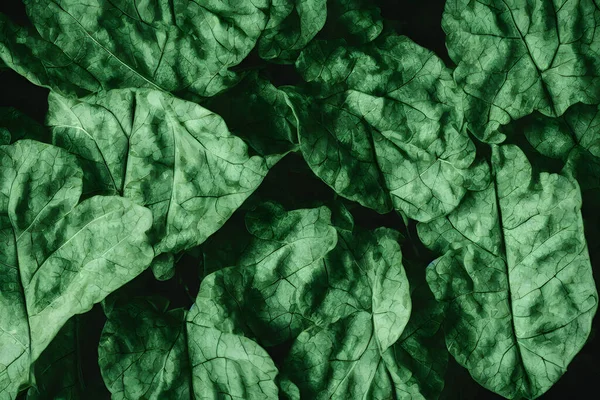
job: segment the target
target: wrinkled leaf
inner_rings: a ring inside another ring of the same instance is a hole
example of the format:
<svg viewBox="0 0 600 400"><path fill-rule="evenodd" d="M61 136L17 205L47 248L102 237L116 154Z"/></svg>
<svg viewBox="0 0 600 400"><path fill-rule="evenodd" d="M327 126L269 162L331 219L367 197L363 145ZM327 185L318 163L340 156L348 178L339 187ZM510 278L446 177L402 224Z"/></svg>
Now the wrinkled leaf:
<svg viewBox="0 0 600 400"><path fill-rule="evenodd" d="M55 89L65 93L79 96L98 91L103 87L93 74L70 58L52 41L41 37L39 33L31 26L20 26L12 22L4 15L0 13L0 61L7 67L15 71L36 85Z"/></svg>
<svg viewBox="0 0 600 400"><path fill-rule="evenodd" d="M172 253L163 253L154 258L150 267L156 279L160 281L170 280L175 274L175 262L174 257Z"/></svg>
<svg viewBox="0 0 600 400"><path fill-rule="evenodd" d="M25 0L27 13L42 39L33 34L25 34L15 47L10 33L1 38L1 42L7 42L4 61L15 58L19 66L32 59L32 66L21 72L33 82L58 89L67 94L78 91L79 80L71 81L71 71L79 67L85 71L82 89L90 90L137 87L183 92L202 97L211 96L234 84L238 79L229 68L240 63L255 45L269 19L267 1L240 2L236 1L215 2L180 0L160 0L139 4L125 0L94 0L83 3L77 0ZM48 74L39 67L51 64L53 71ZM91 77L96 81L95 88L89 83Z"/></svg>
<svg viewBox="0 0 600 400"><path fill-rule="evenodd" d="M424 314L413 323L408 322L411 308L409 286L403 268L397 232L387 229L379 229L372 232L353 232L352 216L343 210L336 210L333 226L330 211L324 207L289 211L272 204L267 204L246 215L246 225L251 235L248 241L238 234L243 244L223 253L225 262L235 266L217 265L220 252L210 250L211 270L218 270L203 280L198 298L206 299L202 307L193 307L204 319L234 327L268 348L292 340L292 348L284 361L280 386L287 398L330 398L362 398L370 393L377 393L376 398L389 398L392 392L436 397L441 389L441 373L445 360L445 353L433 354L416 347L423 337L429 337L438 330ZM408 323L410 330L399 342ZM433 331L421 328L427 323Z"/></svg>
<svg viewBox="0 0 600 400"><path fill-rule="evenodd" d="M450 56L457 65L454 78L465 94L465 116L474 134L484 141L498 143L505 138L496 131L500 126L536 111L551 117L560 116L572 105L578 102L593 104L600 102L600 32L597 28L600 24L600 8L595 0L533 0L525 2L518 0L489 0L485 1L449 0L446 4L442 24L444 30L447 34L447 45Z"/></svg>
<svg viewBox="0 0 600 400"><path fill-rule="evenodd" d="M551 118L538 114L528 119L526 124L523 124L524 134L533 147L542 154L549 157L566 160L572 149L579 147L589 152L596 157L600 157L600 113L597 106L578 104L570 108L561 118Z"/></svg>
<svg viewBox="0 0 600 400"><path fill-rule="evenodd" d="M327 22L325 29L333 36L337 38L344 38L348 41L359 43L366 43L374 40L383 32L383 21L379 9L373 1L365 0L329 0L327 6Z"/></svg>
<svg viewBox="0 0 600 400"><path fill-rule="evenodd" d="M561 377L570 362L587 340L597 305L597 294L592 274L580 211L581 199L577 183L571 178L555 174L542 173L532 176L532 168L522 151L514 145L493 148L494 182L486 190L469 193L458 208L448 216L419 226L419 236L427 246L443 254L428 267L427 280L436 298L447 306L445 325L447 347L457 361L468 369L475 380L485 387L507 398L536 398L545 392Z"/></svg>
<svg viewBox="0 0 600 400"><path fill-rule="evenodd" d="M330 224L330 212L326 207L296 210L287 212L280 206L269 203L246 216L246 225L250 236L249 240L241 239L246 246L236 246L238 253L226 259L231 265L221 264L220 268L213 263L210 269L218 271L207 276L202 283L198 297L205 305L195 308L198 319L210 321L217 326L235 326L250 337L257 337L265 345L274 345L295 337L307 325L302 311L312 306L313 301L310 297L311 285L317 284L312 277L323 269L323 257L335 246L337 239L335 230ZM314 288L315 297L320 292Z"/></svg>
<svg viewBox="0 0 600 400"><path fill-rule="evenodd" d="M76 165L75 158L59 148L28 140L22 140L12 145L0 147L0 237L3 245L0 249L0 263L3 279L0 283L0 365L0 395L11 400L20 388L30 382L30 366L39 356L71 316L88 311L93 305L140 273L150 264L153 254L145 233L151 226L151 212L120 197L93 197L78 205L82 184L81 171Z"/></svg>
<svg viewBox="0 0 600 400"><path fill-rule="evenodd" d="M273 0L270 9L271 14L266 27L258 43L258 50L261 58L280 63L293 63L300 52L308 43L324 26L327 16L327 0Z"/></svg>
<svg viewBox="0 0 600 400"><path fill-rule="evenodd" d="M107 315L108 319L101 336L99 351L99 363L103 378L114 399L161 399L165 398L180 399L191 399L191 369L188 359L185 326L186 311L179 309L167 311L168 302L158 299L136 299L123 304L116 304Z"/></svg>
<svg viewBox="0 0 600 400"><path fill-rule="evenodd" d="M217 398L277 399L277 388L273 381L277 371L266 352L250 339L213 327L198 317L195 311L198 306L204 306L201 298L189 313L181 309L167 310L168 302L160 298L140 298L125 302L119 302L111 308L102 334L99 352L99 362L103 377L114 399L161 399L165 398L182 399L206 398L211 394Z"/></svg>
<svg viewBox="0 0 600 400"><path fill-rule="evenodd" d="M266 161L260 156L249 157L247 147L241 139L231 135L221 117L196 104L178 99L158 91L146 90L116 90L90 96L80 100L72 100L53 93L49 96L50 106L47 123L52 129L54 143L79 156L85 173L85 192L117 193L151 209L154 217L153 237L156 253L181 251L199 244L216 231L260 184L267 172Z"/></svg>
<svg viewBox="0 0 600 400"><path fill-rule="evenodd" d="M420 47L405 37L391 36L377 41L368 47L358 48L336 45L332 42L315 42L301 54L296 66L306 80L311 83L307 95L289 92L297 116L301 151L314 172L340 195L382 213L388 212L392 207L410 218L426 221L449 212L457 205L469 186L469 169L475 157L474 145L462 130L462 113L456 93L456 87L442 61L431 52Z"/></svg>
<svg viewBox="0 0 600 400"><path fill-rule="evenodd" d="M566 162L565 171L575 176L583 190L586 190L599 187L600 167L600 112L598 107L580 104L570 107L561 118L551 118L540 115L534 115L522 123L524 133L527 139L534 148L542 154L549 157L561 159Z"/></svg>
<svg viewBox="0 0 600 400"><path fill-rule="evenodd" d="M213 97L202 103L203 106L209 109L222 117L233 134L245 140L253 150L263 157L267 158L269 166L273 165L286 153L295 149L298 141L297 136L296 122L292 110L286 100L287 96L284 91L280 90L264 79L252 74L235 87L221 95Z"/></svg>
<svg viewBox="0 0 600 400"><path fill-rule="evenodd" d="M278 399L278 390L274 381L278 371L267 352L254 341L235 332L235 328L231 326L215 326L206 318L204 313L212 304L211 300L199 295L193 309L189 311L186 325L188 341L189 355L192 365L192 383L193 389L197 396L205 396L206 392L224 394L229 398L242 398L251 400Z"/></svg>

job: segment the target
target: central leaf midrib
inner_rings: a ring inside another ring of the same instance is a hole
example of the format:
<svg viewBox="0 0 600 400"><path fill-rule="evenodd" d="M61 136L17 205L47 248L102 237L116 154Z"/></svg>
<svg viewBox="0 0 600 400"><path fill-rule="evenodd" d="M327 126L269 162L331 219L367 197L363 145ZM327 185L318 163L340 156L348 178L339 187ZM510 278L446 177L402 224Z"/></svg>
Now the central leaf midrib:
<svg viewBox="0 0 600 400"><path fill-rule="evenodd" d="M516 333L516 329L514 321L514 308L510 283L510 272L507 257L503 257L503 261L506 268L507 283L506 287L507 295L507 300L510 311L510 324L517 354L524 371L523 377L527 383L527 390L528 392L531 385L527 368L525 364L520 345L519 339ZM503 249L506 255L506 244L504 232L501 206L498 193L497 172L496 168L492 162L494 176L493 176L492 180L494 184L494 192L498 222L500 226L499 233L500 231L500 248Z"/></svg>
<svg viewBox="0 0 600 400"><path fill-rule="evenodd" d="M540 81L541 86L542 90L548 101L554 115L557 115L555 105L551 95L545 83L542 75L542 71L535 61L527 43L525 37L519 28L515 19L512 11L508 5L505 0L502 0L502 2L505 6L511 18L513 25L519 36L525 48L527 54L530 60L534 67ZM551 4L553 0L550 0Z"/></svg>

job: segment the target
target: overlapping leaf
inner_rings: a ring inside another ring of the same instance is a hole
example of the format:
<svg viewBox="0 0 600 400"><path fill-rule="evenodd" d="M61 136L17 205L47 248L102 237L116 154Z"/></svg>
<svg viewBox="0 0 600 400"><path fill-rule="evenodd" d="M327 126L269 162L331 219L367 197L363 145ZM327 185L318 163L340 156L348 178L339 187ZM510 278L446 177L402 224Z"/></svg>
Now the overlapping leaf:
<svg viewBox="0 0 600 400"><path fill-rule="evenodd" d="M383 21L376 1L362 0L331 0L327 2L327 23L324 29L328 35L337 38L343 38L350 42L363 43L369 42L377 38L383 32Z"/></svg>
<svg viewBox="0 0 600 400"><path fill-rule="evenodd" d="M272 165L287 153L296 149L297 139L296 121L291 108L286 100L287 96L284 91L277 88L269 82L256 74L252 74L230 90L206 100L201 104L222 117L233 134L245 140L253 150L267 159L269 165Z"/></svg>
<svg viewBox="0 0 600 400"><path fill-rule="evenodd" d="M570 106L578 102L594 104L600 103L600 29L600 8L595 0L489 0L485 1L449 0L446 4L442 25L447 35L447 45L450 57L457 63L454 78L465 94L465 115L474 134L485 141L498 143L504 139L496 130L510 121L527 115L536 110L545 115L555 117L562 115Z"/></svg>
<svg viewBox="0 0 600 400"><path fill-rule="evenodd" d="M559 118L550 118L537 114L520 123L524 134L532 146L542 154L548 157L559 159L566 162L565 171L577 178L579 184L583 190L595 189L600 188L600 184L598 180L600 176L600 113L597 106L578 104L571 107Z"/></svg>
<svg viewBox="0 0 600 400"><path fill-rule="evenodd" d="M206 278L199 293L211 296L211 304L199 309L216 321L219 314L226 314L248 335L269 346L293 339L292 346L282 368L284 393L294 398L288 390L308 398L361 398L373 393L380 398L409 393L418 398L436 397L441 389L441 371L444 367L444 352L433 354L415 346L433 335L437 330L434 319L427 314L418 313L408 324L411 306L408 284L403 268L397 233L382 228L373 232L353 232L352 217L346 212L338 213L332 223L326 208L289 211L271 205L247 216L246 224L253 238L240 246L235 267L221 269ZM210 270L219 268L213 260ZM211 311L216 309L228 310L219 313Z"/></svg>
<svg viewBox="0 0 600 400"><path fill-rule="evenodd" d="M458 208L448 216L419 226L419 234L424 243L444 255L428 267L427 280L437 299L447 304L445 325L447 346L458 362L467 368L475 379L485 387L508 398L536 398L549 389L565 371L569 363L585 342L589 334L598 299L590 264L580 211L581 199L577 183L571 178L554 174L542 173L532 176L532 168L522 151L515 145L493 148L494 183L482 191L469 193Z"/></svg>
<svg viewBox="0 0 600 400"><path fill-rule="evenodd" d="M81 170L77 167L74 157L59 148L28 140L21 140L14 145L0 147L0 237L3 245L0 249L0 266L2 270L0 286L0 395L5 398L14 399L19 389L30 382L30 367L71 316L88 311L92 305L136 276L148 266L154 254L145 234L152 224L150 211L119 197L94 197L77 205L81 192Z"/></svg>
<svg viewBox="0 0 600 400"><path fill-rule="evenodd" d="M108 314L108 321L103 330L99 353L99 361L104 379L114 399L190 399L216 397L255 399L277 398L277 391L273 379L277 371L265 351L250 339L204 325L196 325L186 321L186 311L181 309L167 310L168 302L160 298L142 298L115 305Z"/></svg>
<svg viewBox="0 0 600 400"><path fill-rule="evenodd" d="M154 223L153 233L156 253L181 251L201 243L227 220L235 210L259 185L267 172L266 161L260 156L249 156L247 147L242 140L230 134L222 118L196 104L178 99L159 91L147 90L116 90L90 96L80 100L74 100L51 93L48 123L52 130L54 143L79 156L85 172L85 192L119 193L141 205L146 205L153 211Z"/></svg>
<svg viewBox="0 0 600 400"><path fill-rule="evenodd" d="M307 162L318 176L341 195L383 213L389 211L392 207L411 218L426 221L449 212L457 205L469 186L469 169L475 158L474 145L462 129L462 112L459 104L455 85L443 63L431 52L420 47L405 37L389 36L359 49L329 42L315 42L301 54L296 66L306 80L313 83L307 91L308 95L290 93L297 115L301 150Z"/></svg>
<svg viewBox="0 0 600 400"><path fill-rule="evenodd" d="M436 398L441 390L446 357L437 334L440 320L440 309L431 296L419 289L413 295L422 300L412 318L409 285L403 269L397 233L387 229L358 233L353 231L351 216L342 210L332 224L330 211L326 207L288 211L273 204L266 204L247 215L246 223L250 236L243 244L227 252L228 261L204 278L196 302L188 314L185 329L178 309L156 316L157 309L128 304L122 316L111 310L103 336L101 363L107 383L117 398L138 398L144 392L148 398L161 397L169 398L190 385L196 394L209 392L216 387L231 395L236 385L222 386L228 381L241 383L248 391L243 398L277 398L277 389L273 385L276 370L267 354L253 340L270 350L271 346L292 340L292 347L283 364L280 395L326 398L385 398L410 395L415 398ZM188 372L177 341L183 328L187 336L187 349L193 368L188 380L173 384L175 371ZM212 258L221 253L211 246ZM226 368L226 363L234 363L237 368ZM171 313L177 313L178 318L167 318ZM234 259L235 266L227 267Z"/></svg>
<svg viewBox="0 0 600 400"><path fill-rule="evenodd" d="M293 63L300 52L308 43L324 26L327 16L327 0L273 0L271 6L271 14L267 25L258 44L259 55L264 59L282 63Z"/></svg>
<svg viewBox="0 0 600 400"><path fill-rule="evenodd" d="M403 270L397 232L381 228L369 233L352 229L352 220L346 216L345 227L337 226L338 246L324 258L324 275L314 277L313 290L324 292L322 303L312 312L311 323L295 340L282 370L283 376L298 388L298 395L288 394L290 398L340 399L355 398L387 399L408 397L418 399L438 398L442 387L446 353L440 350L441 337L433 338L439 326L439 310L434 302L421 302L412 315L408 281ZM316 289L319 278L324 289Z"/></svg>
<svg viewBox="0 0 600 400"><path fill-rule="evenodd" d="M234 84L238 78L228 68L239 64L254 47L269 19L269 0L246 2L233 1L215 2L180 0L160 0L139 4L125 0L94 0L83 3L77 0L25 0L28 14L38 32L26 31L12 27L5 29L0 41L3 45L2 59L10 66L18 65L18 71L33 82L69 93L102 89L140 87L177 92L188 92L192 95L205 97L213 95ZM23 38L15 41L15 33Z"/></svg>

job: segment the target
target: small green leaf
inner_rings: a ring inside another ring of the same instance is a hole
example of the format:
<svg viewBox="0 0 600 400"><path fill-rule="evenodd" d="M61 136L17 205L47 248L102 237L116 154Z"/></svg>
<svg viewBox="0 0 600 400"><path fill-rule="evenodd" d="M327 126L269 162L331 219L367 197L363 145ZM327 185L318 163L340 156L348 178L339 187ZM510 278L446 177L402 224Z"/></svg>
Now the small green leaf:
<svg viewBox="0 0 600 400"><path fill-rule="evenodd" d="M156 279L160 281L170 280L175 274L175 262L174 257L172 253L163 253L154 258L150 267Z"/></svg>
<svg viewBox="0 0 600 400"><path fill-rule="evenodd" d="M570 107L561 118L550 118L538 114L526 119L520 124L529 143L542 154L548 157L561 159L566 162L564 171L577 179L583 191L598 188L598 179L600 175L600 112L598 107L580 104Z"/></svg>
<svg viewBox="0 0 600 400"><path fill-rule="evenodd" d="M230 90L206 100L201 104L222 117L232 133L246 141L252 149L269 161L269 167L274 164L287 153L296 149L298 138L295 119L292 110L287 101L287 94L256 74L251 74L239 84Z"/></svg>
<svg viewBox="0 0 600 400"><path fill-rule="evenodd" d="M280 63L293 63L300 52L308 43L324 26L327 16L327 0L273 0L271 5L269 21L258 43L258 50L261 58Z"/></svg>
<svg viewBox="0 0 600 400"><path fill-rule="evenodd" d="M99 350L99 363L103 378L114 399L191 399L191 368L189 362L185 328L185 311L181 309L167 311L168 302L161 299L135 299L123 304L117 303L107 315L108 319L102 332Z"/></svg>

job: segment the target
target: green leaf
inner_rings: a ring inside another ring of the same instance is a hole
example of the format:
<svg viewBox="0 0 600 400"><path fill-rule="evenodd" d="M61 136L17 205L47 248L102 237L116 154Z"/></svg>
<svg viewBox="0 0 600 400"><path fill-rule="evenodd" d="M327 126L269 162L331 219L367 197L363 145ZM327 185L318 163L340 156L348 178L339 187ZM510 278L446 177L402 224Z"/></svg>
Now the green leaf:
<svg viewBox="0 0 600 400"><path fill-rule="evenodd" d="M150 267L156 279L160 281L170 280L175 274L175 262L174 257L172 253L163 253L154 258Z"/></svg>
<svg viewBox="0 0 600 400"><path fill-rule="evenodd" d="M203 396L207 393L217 393L222 394L229 398L240 398L252 400L273 399L278 399L278 389L274 381L278 371L267 352L254 341L234 332L235 328L225 325L225 327L213 326L199 310L213 303L199 295L193 309L189 312L186 324L190 359L193 365L192 370L192 387L197 396Z"/></svg>
<svg viewBox="0 0 600 400"><path fill-rule="evenodd" d="M102 333L99 351L99 362L103 377L114 399L164 399L206 398L208 393L213 393L220 398L277 399L277 389L273 381L277 371L266 352L250 339L235 334L227 330L221 331L197 317L195 310L202 305L200 300L189 313L182 309L168 310L168 302L161 298L139 298L128 301L117 301L108 313L108 320Z"/></svg>
<svg viewBox="0 0 600 400"><path fill-rule="evenodd" d="M258 50L261 58L280 63L293 63L300 52L323 27L327 17L327 0L273 0L271 5L270 16L266 27L258 43Z"/></svg>
<svg viewBox="0 0 600 400"><path fill-rule="evenodd" d="M63 326L49 345L42 353L39 358L34 364L34 373L36 377L35 387L30 388L27 392L27 400L41 400L51 398L55 399L74 400L82 398L83 394L80 379L80 370L77 345L79 339L76 332L77 317L73 317Z"/></svg>
<svg viewBox="0 0 600 400"><path fill-rule="evenodd" d="M201 104L222 117L233 134L245 140L253 150L268 160L269 167L273 165L289 152L295 150L298 141L295 117L287 101L287 94L256 74L251 74L233 88L219 95L206 100Z"/></svg>
<svg viewBox="0 0 600 400"><path fill-rule="evenodd" d="M218 327L235 327L247 336L259 338L261 344L274 345L293 338L305 327L307 322L302 311L312 306L313 301L309 295L312 290L317 297L319 284L313 280L314 275L323 273L323 257L335 246L337 239L335 230L330 224L330 212L326 207L295 210L287 212L279 205L269 203L246 215L246 225L251 238L240 239L244 246L236 246L237 254L232 254L225 260L230 263L217 265L217 259L210 264L210 270L218 270L207 276L201 285L197 301L202 303L195 307L196 319L208 321Z"/></svg>
<svg viewBox="0 0 600 400"><path fill-rule="evenodd" d="M42 38L34 28L29 26L20 26L12 22L4 15L0 13L0 63L15 71L36 85L51 88L67 94L73 94L79 96L98 91L102 89L102 85L92 73L87 71L85 67L68 57L53 41Z"/></svg>
<svg viewBox="0 0 600 400"><path fill-rule="evenodd" d="M539 114L535 114L523 120L519 125L530 144L542 154L548 157L559 159L565 162L563 172L577 179L578 183L585 195L591 195L590 201L595 203L598 199L597 191L600 187L600 112L597 106L578 104L571 107L559 118L550 118Z"/></svg>
<svg viewBox="0 0 600 400"><path fill-rule="evenodd" d="M88 311L96 303L143 271L150 263L153 253L145 233L151 226L151 212L120 197L94 197L78 204L82 186L81 173L73 156L56 147L28 140L22 140L14 144L0 147L0 237L4 245L0 249L0 267L4 278L0 284L0 364L0 395L11 400L21 387L31 383L30 366L39 356L71 316Z"/></svg>
<svg viewBox="0 0 600 400"><path fill-rule="evenodd" d="M177 252L198 245L222 226L229 217L260 184L267 172L266 160L259 156L249 156L247 147L241 139L231 135L221 117L196 104L175 98L161 91L143 90L115 90L77 100L69 99L53 93L49 98L50 105L47 123L52 129L54 143L79 156L85 173L85 193L117 193L151 209L154 217L153 232L154 249L157 255L164 252Z"/></svg>
<svg viewBox="0 0 600 400"><path fill-rule="evenodd" d="M397 364L394 355L396 343L407 325L411 311L411 303L408 282L402 266L400 250L395 232L384 229L379 229L371 233L355 234L351 232L338 230L339 243L335 250L328 254L323 267L321 290L325 294L321 304L312 313L312 324L299 335L293 344L282 372L300 388L301 397L314 398L390 398L393 394L409 390L404 381L408 376L397 371L403 367Z"/></svg>
<svg viewBox="0 0 600 400"><path fill-rule="evenodd" d="M287 211L276 205L268 203L247 214L246 225L250 233L250 240L238 233L234 240L243 244L225 252L209 251L211 270L217 270L203 280L198 298L204 301L194 310L216 326L227 326L269 348L291 340L292 348L283 362L281 389L288 398L355 398L361 398L375 392L375 398L390 398L392 391L401 396L407 392L419 398L436 397L441 390L441 371L445 362L445 350L436 354L418 346L437 331L437 325L425 314L418 315L409 324L411 305L408 282L403 267L397 232L384 228L369 232L353 231L352 217L344 208L335 211L335 225L331 225L331 212L325 207ZM216 261L221 253L225 261L219 266ZM430 348L440 350L439 344Z"/></svg>
<svg viewBox="0 0 600 400"><path fill-rule="evenodd" d="M142 87L167 91L188 92L192 95L206 97L216 94L234 84L238 79L229 68L240 63L253 48L267 23L269 2L265 0L246 2L233 1L215 2L180 0L157 0L140 6L127 0L94 0L83 3L77 0L58 0L50 2L43 0L25 0L28 15L43 40L38 39L36 35L24 35L25 44L18 46L18 52L6 51L3 60L12 66L10 60L13 56L19 65L24 65L32 53L38 60L23 74L35 83L42 84L69 94L74 92L73 86L79 86L79 81L70 81L70 71L77 66L88 72L82 89L89 90ZM51 79L47 79L40 66L52 65ZM5 34L0 39L2 43L13 43L12 34ZM90 76L96 81L95 88L88 84ZM45 50L51 43L56 51ZM6 44L5 48L14 47Z"/></svg>
<svg viewBox="0 0 600 400"><path fill-rule="evenodd" d="M515 0L489 0L484 2L463 0L448 0L443 17L442 26L447 35L447 45L450 56L457 65L454 75L457 83L465 93L465 116L474 134L484 141L498 143L505 138L496 132L499 127L531 113L536 110L547 116L556 117L561 115L572 105L578 102L593 104L600 102L600 33L597 29L600 18L600 8L595 0L533 0L526 2Z"/></svg>
<svg viewBox="0 0 600 400"><path fill-rule="evenodd" d="M383 31L383 21L380 13L380 9L372 1L362 0L329 0L327 12L328 17L325 29L332 36L339 38L344 38L350 42L365 43L375 40Z"/></svg>
<svg viewBox="0 0 600 400"><path fill-rule="evenodd" d="M99 350L99 363L104 381L112 395L112 399L192 399L191 386L191 370L186 340L185 323L186 311L181 309L167 310L168 302L160 298L141 298L115 305L107 315L108 319L102 332Z"/></svg>
<svg viewBox="0 0 600 400"><path fill-rule="evenodd" d="M592 274L580 211L581 199L577 183L571 178L555 174L542 173L533 177L532 167L521 150L512 145L493 148L494 181L486 190L469 193L458 208L448 216L418 226L420 239L429 247L444 254L428 267L427 280L437 299L447 306L445 322L446 342L449 350L459 363L467 368L475 380L485 387L507 398L536 398L548 390L566 370L567 366L586 341L591 329L591 322L597 308L597 293Z"/></svg>
<svg viewBox="0 0 600 400"><path fill-rule="evenodd" d="M590 158L600 159L600 112L598 107L582 104L578 104L571 107L559 118L550 118L539 114L535 114L520 123L524 134L528 141L537 151L546 156L566 161L573 152L583 152L589 154Z"/></svg>
<svg viewBox="0 0 600 400"><path fill-rule="evenodd" d="M449 213L459 202L469 185L470 168L475 156L474 145L462 129L462 112L456 92L456 87L442 61L431 52L420 47L405 37L389 36L362 48L337 45L333 42L315 42L302 53L296 65L306 81L311 82L307 95L289 92L297 116L301 151L314 172L340 195L382 213L388 212L392 207L411 218L424 221Z"/></svg>

